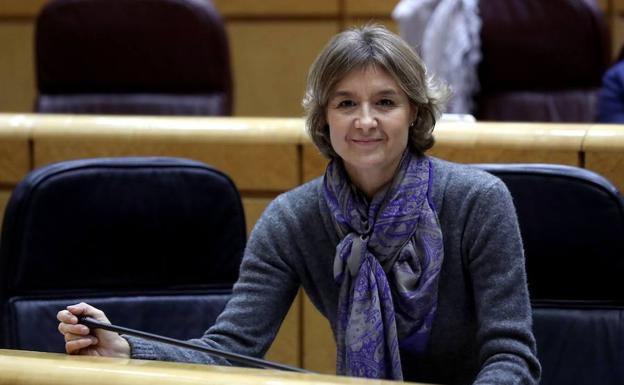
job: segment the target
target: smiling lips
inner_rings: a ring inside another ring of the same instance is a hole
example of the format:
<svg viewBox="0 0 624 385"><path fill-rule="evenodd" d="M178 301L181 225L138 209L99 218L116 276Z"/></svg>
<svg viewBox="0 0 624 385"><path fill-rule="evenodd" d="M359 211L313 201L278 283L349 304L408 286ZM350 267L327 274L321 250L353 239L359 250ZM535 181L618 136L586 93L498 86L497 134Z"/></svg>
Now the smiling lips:
<svg viewBox="0 0 624 385"><path fill-rule="evenodd" d="M355 138L351 139L355 144L367 146L365 145L371 145L376 144L382 141L384 139L378 138Z"/></svg>

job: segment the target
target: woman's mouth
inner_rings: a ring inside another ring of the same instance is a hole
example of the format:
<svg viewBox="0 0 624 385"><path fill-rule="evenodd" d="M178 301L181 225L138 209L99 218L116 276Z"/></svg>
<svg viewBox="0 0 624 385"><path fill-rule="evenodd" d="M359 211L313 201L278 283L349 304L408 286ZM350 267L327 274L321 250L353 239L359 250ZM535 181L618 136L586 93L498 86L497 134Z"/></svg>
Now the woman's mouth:
<svg viewBox="0 0 624 385"><path fill-rule="evenodd" d="M382 139L370 138L362 138L358 139L352 139L352 142L358 145L365 146L371 146L376 144L382 141Z"/></svg>

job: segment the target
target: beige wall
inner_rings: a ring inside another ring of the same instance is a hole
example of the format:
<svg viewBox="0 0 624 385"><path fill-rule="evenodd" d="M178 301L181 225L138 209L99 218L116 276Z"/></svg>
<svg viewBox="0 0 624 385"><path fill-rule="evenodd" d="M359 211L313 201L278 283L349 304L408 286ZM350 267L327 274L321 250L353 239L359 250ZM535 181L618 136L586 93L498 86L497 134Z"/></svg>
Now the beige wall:
<svg viewBox="0 0 624 385"><path fill-rule="evenodd" d="M251 20L253 21L233 21L228 23L227 29L230 37L235 87L234 115L239 116L302 116L301 100L304 91L307 69L317 53L332 35L338 32L338 23L334 21L276 21L270 22Z"/></svg>
<svg viewBox="0 0 624 385"><path fill-rule="evenodd" d="M20 112L31 111L35 95L35 84L34 65L32 48L33 32L33 24L31 20L24 19L4 20L0 19L0 112Z"/></svg>

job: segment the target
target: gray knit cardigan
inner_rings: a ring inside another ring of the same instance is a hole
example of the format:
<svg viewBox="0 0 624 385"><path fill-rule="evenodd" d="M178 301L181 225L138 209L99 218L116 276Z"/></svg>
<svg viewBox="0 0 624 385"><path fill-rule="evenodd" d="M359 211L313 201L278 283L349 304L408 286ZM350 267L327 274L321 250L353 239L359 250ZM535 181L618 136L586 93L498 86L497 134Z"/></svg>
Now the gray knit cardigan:
<svg viewBox="0 0 624 385"><path fill-rule="evenodd" d="M438 309L425 353L418 357L401 352L405 380L449 384L537 384L540 372L531 325L531 311L527 289L523 251L514 207L509 192L500 180L477 169L432 158L433 173L432 198L438 214L444 238L444 258L439 285ZM232 298L214 325L200 338L194 341L229 351L259 357L263 356L269 347L300 286L304 288L310 299L335 330L339 288L333 280L333 261L338 238L322 193L322 179L318 178L281 195L272 202L257 223L250 237ZM133 358L224 364L228 363L203 354L126 337L130 341Z"/></svg>

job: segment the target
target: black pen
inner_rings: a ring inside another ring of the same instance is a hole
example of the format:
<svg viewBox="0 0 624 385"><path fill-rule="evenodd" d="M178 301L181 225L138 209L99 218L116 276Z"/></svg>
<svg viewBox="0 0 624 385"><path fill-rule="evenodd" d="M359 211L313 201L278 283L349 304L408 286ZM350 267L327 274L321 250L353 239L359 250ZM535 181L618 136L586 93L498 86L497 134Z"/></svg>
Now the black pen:
<svg viewBox="0 0 624 385"><path fill-rule="evenodd" d="M141 331L119 326L100 322L90 317L79 317L79 323L91 328L97 328L150 340L203 352L212 355L251 366L260 368L273 369L303 373L314 373L303 369L244 355L228 352L189 342Z"/></svg>

